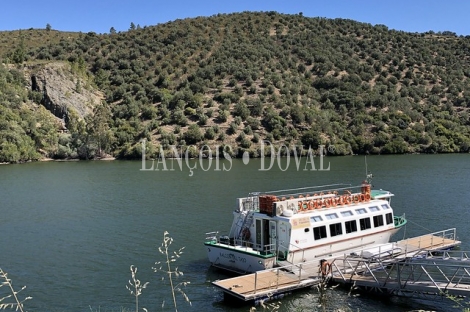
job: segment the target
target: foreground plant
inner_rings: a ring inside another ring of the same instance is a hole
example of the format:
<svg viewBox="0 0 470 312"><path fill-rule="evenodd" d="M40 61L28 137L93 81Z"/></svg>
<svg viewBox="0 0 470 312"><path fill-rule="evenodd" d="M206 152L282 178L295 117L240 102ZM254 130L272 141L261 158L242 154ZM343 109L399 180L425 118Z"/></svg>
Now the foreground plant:
<svg viewBox="0 0 470 312"><path fill-rule="evenodd" d="M126 285L126 288L130 291L131 295L134 295L135 297L136 306L135 311L137 312L139 311L138 304L138 298L141 294L143 289L145 289L149 283L147 282L143 284L141 284L140 280L136 278L137 269L138 268L131 264L130 268L132 279L133 280L129 280L129 285ZM147 311L145 308L143 310Z"/></svg>
<svg viewBox="0 0 470 312"><path fill-rule="evenodd" d="M24 308L23 303L28 300L32 299L32 297L27 297L23 300L20 300L18 296L19 293L27 287L23 286L19 291L15 291L12 285L12 280L8 278L8 274L0 268L0 278L4 280L0 283L0 288L5 286L9 288L10 294L0 298L0 310L4 310L9 308L11 309L15 309L15 311L19 311L24 312ZM4 302L11 298L14 298L14 302Z"/></svg>
<svg viewBox="0 0 470 312"><path fill-rule="evenodd" d="M185 247L183 247L176 251L170 251L169 249L174 239L170 237L168 232L165 230L162 245L158 248L160 253L164 255L166 259L165 261L155 262L156 267L153 267L154 272L162 272L168 275L168 279L170 283L171 290L175 311L178 311L177 307L176 298L176 292L179 292L190 306L192 305L188 297L181 287L187 286L191 282L180 282L175 284L174 279L184 275L183 272L179 271L178 267L172 268L172 263L177 261L180 257ZM165 305L163 300L162 307ZM163 281L165 277L163 275L162 280Z"/></svg>

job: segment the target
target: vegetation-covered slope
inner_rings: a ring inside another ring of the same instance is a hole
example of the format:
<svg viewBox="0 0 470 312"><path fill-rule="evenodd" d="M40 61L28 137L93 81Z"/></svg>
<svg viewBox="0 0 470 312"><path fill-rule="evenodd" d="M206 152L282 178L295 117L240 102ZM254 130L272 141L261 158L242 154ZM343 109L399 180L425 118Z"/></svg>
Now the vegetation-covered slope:
<svg viewBox="0 0 470 312"><path fill-rule="evenodd" d="M181 20L150 27L136 28L132 25L128 32L98 35L94 33L82 34L39 46L30 44L26 35L4 55L4 60L18 63L18 52L24 51L24 62L65 61L74 66L84 66L91 74L95 84L106 96L106 102L97 108L99 117L86 119L85 124L99 124L100 128L84 127L95 131L95 140L78 140L70 146L71 151L85 148L94 152L85 154L92 156L99 150L125 158L140 157L140 140L145 139L152 143L149 153L172 145L230 145L236 155L246 150L253 155L259 155L259 140L268 140L272 143L301 146L334 145L330 152L338 155L354 153L466 152L470 151L470 124L468 111L470 106L470 37L456 37L453 33L408 33L343 19L306 18L301 15L284 15L273 12L257 13L246 12ZM73 129L69 129L69 135L74 136Z"/></svg>

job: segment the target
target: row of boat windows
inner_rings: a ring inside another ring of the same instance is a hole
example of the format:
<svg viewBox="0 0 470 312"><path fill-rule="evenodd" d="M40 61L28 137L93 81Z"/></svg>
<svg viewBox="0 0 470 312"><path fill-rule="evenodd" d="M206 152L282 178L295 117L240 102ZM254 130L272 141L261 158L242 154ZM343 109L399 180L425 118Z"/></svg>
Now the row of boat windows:
<svg viewBox="0 0 470 312"><path fill-rule="evenodd" d="M317 240L322 239L327 237L327 231L326 224L322 226L314 227L313 230L314 239ZM329 227L331 237L337 236L343 234L343 230L342 223L340 222L338 223L330 224ZM346 234L352 233L358 231L357 220L353 220L344 222L344 227ZM372 228L371 218L369 217L359 219L359 226L360 230L366 230ZM384 215L377 215L372 217L372 221L375 229L376 228L384 225ZM387 225L393 223L393 217L392 213L386 213L385 216L385 222ZM305 228L306 232L308 232L310 228Z"/></svg>
<svg viewBox="0 0 470 312"><path fill-rule="evenodd" d="M367 209L371 212L376 212L382 210L380 209L387 210L391 207L387 204L382 204L381 207L377 206L373 206L355 209L354 211L352 210L341 211L340 213L342 217L347 217L352 216L355 214L359 215L367 213ZM335 213L328 213L324 215L327 220L331 220L339 218L338 213L334 212ZM312 222L319 222L323 221L323 220L322 216L312 216L311 219Z"/></svg>

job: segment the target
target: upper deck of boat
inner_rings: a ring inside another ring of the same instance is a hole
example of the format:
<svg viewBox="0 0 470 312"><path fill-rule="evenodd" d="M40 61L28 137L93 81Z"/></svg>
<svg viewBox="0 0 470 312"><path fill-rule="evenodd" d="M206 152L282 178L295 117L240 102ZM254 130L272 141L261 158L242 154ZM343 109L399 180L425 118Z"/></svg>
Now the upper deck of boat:
<svg viewBox="0 0 470 312"><path fill-rule="evenodd" d="M387 203L378 201L385 200L390 204L390 198L394 195L390 192L383 190L371 190L368 183L365 180L360 186L352 186L341 184L336 184L317 187L311 187L262 193L250 193L250 197L238 198L238 211L252 211L267 215L271 217L302 218L305 214L330 212L333 208L345 210L354 209L358 209L362 207L370 207L369 203L375 202L379 208Z"/></svg>

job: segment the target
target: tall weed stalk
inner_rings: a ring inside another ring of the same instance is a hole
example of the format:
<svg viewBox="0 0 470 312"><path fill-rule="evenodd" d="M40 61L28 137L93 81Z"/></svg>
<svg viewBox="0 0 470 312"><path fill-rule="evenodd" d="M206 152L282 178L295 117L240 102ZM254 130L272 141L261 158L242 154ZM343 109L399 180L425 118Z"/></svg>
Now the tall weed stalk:
<svg viewBox="0 0 470 312"><path fill-rule="evenodd" d="M8 274L0 268L0 279L3 280L0 284L0 288L5 287L9 288L7 292L8 294L0 298L0 310L4 310L9 308L18 311L25 312L24 307L24 302L28 300L32 299L32 297L27 297L22 300L19 298L18 294L26 288L24 285L19 291L15 291L12 284L12 279L8 278ZM6 302L13 298L12 302Z"/></svg>
<svg viewBox="0 0 470 312"><path fill-rule="evenodd" d="M129 285L126 285L126 288L130 291L131 295L135 295L135 306L136 304L135 311L138 312L139 310L139 303L138 298L141 294L143 289L145 289L149 283L149 282L142 284L140 280L136 277L137 272L137 268L133 265L130 266L131 276L131 280L129 280ZM143 310L147 311L145 308Z"/></svg>
<svg viewBox="0 0 470 312"><path fill-rule="evenodd" d="M178 267L174 267L174 264L177 260L183 253L185 246L175 251L171 251L170 247L173 242L173 238L170 237L168 232L165 230L163 241L160 247L158 248L159 252L165 256L165 261L155 262L155 267L152 268L155 273L161 272L167 275L170 285L174 307L176 312L178 311L177 306L176 297L176 293L179 292L190 306L192 305L190 300L182 288L186 286L191 283L185 281L176 283L176 279L184 275L183 272L178 269ZM165 276L162 276L162 282L165 278ZM162 307L165 305L163 300Z"/></svg>

